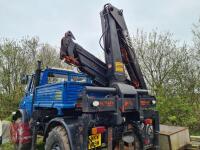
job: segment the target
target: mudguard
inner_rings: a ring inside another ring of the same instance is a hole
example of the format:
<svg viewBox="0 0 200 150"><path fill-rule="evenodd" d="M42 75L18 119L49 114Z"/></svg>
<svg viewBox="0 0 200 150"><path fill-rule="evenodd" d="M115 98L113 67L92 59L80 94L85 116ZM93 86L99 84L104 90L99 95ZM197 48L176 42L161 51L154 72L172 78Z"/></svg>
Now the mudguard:
<svg viewBox="0 0 200 150"><path fill-rule="evenodd" d="M14 115L13 113L12 120L13 121L14 121L18 118L20 117L22 122L25 123L29 122L30 119L26 110L24 109L18 109L15 113Z"/></svg>
<svg viewBox="0 0 200 150"><path fill-rule="evenodd" d="M87 137L87 125L82 121L78 119L71 119L67 117L59 117L52 119L47 125L45 129L44 137L44 141L45 141L48 135L48 134L51 130L53 128L57 126L61 126L65 128L66 132L67 132L68 138L70 145L71 150L80 150L87 149L87 138L85 141L84 137Z"/></svg>
<svg viewBox="0 0 200 150"><path fill-rule="evenodd" d="M14 115L13 113L12 120L12 122L10 126L10 130L11 140L15 146L16 149L19 150L30 149L31 145L31 137L32 139L31 131L29 123L29 118L27 113L26 110L22 109L20 109L16 111Z"/></svg>

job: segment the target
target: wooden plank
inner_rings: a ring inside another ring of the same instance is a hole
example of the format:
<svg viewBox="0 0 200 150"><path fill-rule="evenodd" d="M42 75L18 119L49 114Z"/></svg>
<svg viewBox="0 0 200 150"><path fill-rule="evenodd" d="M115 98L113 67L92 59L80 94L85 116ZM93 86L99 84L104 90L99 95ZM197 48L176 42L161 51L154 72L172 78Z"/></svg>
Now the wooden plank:
<svg viewBox="0 0 200 150"><path fill-rule="evenodd" d="M195 141L200 142L200 136L190 136L191 141Z"/></svg>
<svg viewBox="0 0 200 150"><path fill-rule="evenodd" d="M200 150L200 143L199 142L191 141L190 144L187 145L184 150Z"/></svg>

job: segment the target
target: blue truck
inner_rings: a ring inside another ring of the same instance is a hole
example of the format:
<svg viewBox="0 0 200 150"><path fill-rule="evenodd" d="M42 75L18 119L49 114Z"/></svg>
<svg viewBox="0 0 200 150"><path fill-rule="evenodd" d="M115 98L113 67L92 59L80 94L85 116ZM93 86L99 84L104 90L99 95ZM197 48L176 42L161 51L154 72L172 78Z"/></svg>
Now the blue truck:
<svg viewBox="0 0 200 150"><path fill-rule="evenodd" d="M123 11L118 9L110 4L106 4L101 12L102 27L103 33L100 39L104 39L104 44L105 62L103 62L83 48L78 44L74 42L74 35L69 30L62 39L61 44L60 58L67 63L78 67L81 73L60 69L47 68L42 70L40 61L38 61L38 66L34 74L22 77L22 83L27 84L25 94L20 104L19 108L13 115L11 130L11 138L17 150L36 149L36 143L37 135L41 135L45 144L44 150L139 150L152 149L159 150L159 115L155 108L157 99L149 94L133 48L123 16Z"/></svg>

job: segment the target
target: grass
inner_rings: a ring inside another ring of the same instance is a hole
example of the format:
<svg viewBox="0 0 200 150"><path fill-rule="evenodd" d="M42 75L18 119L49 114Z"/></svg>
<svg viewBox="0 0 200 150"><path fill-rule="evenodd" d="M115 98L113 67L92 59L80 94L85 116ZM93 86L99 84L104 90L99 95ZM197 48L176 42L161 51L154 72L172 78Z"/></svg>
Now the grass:
<svg viewBox="0 0 200 150"><path fill-rule="evenodd" d="M36 150L44 150L44 146L43 139L40 135L37 139L37 145ZM0 150L13 150L14 148L13 144L11 143L8 143L4 144L0 146Z"/></svg>
<svg viewBox="0 0 200 150"><path fill-rule="evenodd" d="M37 145L36 150L44 150L44 146L43 137L39 136L38 135L37 141ZM14 148L12 143L7 143L5 144L4 144L0 146L0 150L13 150ZM199 132L195 134L191 134L195 136L197 135L200 135L200 132Z"/></svg>
<svg viewBox="0 0 200 150"><path fill-rule="evenodd" d="M195 131L197 132L191 132L192 134L190 135L196 136L200 136L200 131Z"/></svg>
<svg viewBox="0 0 200 150"><path fill-rule="evenodd" d="M8 143L4 144L0 146L0 150L13 150L14 148L12 144L13 143Z"/></svg>

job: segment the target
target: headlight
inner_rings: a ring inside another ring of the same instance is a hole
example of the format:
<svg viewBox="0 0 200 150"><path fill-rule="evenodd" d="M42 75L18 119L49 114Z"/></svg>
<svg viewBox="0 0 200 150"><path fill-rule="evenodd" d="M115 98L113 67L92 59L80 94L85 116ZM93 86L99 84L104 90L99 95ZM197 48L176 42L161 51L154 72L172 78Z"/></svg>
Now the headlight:
<svg viewBox="0 0 200 150"><path fill-rule="evenodd" d="M155 105L156 103L156 101L154 100L152 100L152 104Z"/></svg>
<svg viewBox="0 0 200 150"><path fill-rule="evenodd" d="M93 101L92 105L95 107L98 107L99 105L99 101Z"/></svg>

